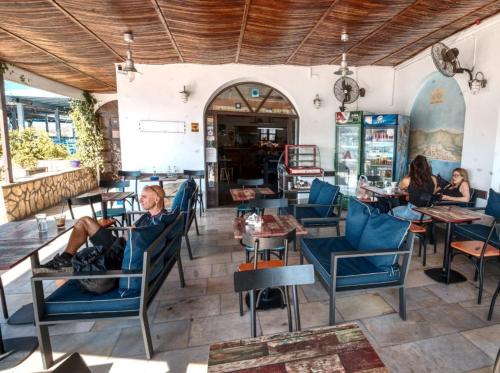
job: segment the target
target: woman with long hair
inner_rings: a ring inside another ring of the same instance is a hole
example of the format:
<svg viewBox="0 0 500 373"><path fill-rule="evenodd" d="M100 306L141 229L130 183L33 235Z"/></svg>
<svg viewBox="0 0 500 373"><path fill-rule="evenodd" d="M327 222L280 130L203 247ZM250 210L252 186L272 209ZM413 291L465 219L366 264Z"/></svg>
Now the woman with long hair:
<svg viewBox="0 0 500 373"><path fill-rule="evenodd" d="M452 173L452 178L449 184L441 190L442 196L442 201L464 202L466 203L470 201L470 187L467 170L461 168L455 168Z"/></svg>
<svg viewBox="0 0 500 373"><path fill-rule="evenodd" d="M437 180L432 174L432 170L425 156L419 155L411 162L408 175L403 178L398 185L400 189L408 192L408 204L405 206L398 206L392 210L393 215L408 220L418 220L423 215L413 210L414 207L424 207L428 205L430 200L437 190Z"/></svg>

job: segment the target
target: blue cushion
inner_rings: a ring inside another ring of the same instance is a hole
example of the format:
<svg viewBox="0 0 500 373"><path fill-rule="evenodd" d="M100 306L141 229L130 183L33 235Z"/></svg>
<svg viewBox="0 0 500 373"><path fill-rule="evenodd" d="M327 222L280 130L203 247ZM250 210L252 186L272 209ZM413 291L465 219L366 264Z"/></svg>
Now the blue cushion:
<svg viewBox="0 0 500 373"><path fill-rule="evenodd" d="M137 293L123 298L118 288L109 292L101 294L91 293L82 289L76 280L70 280L47 297L45 307L45 315L67 314L76 313L95 313L118 312L122 312L139 311L140 298Z"/></svg>
<svg viewBox="0 0 500 373"><path fill-rule="evenodd" d="M328 183L324 183L316 200L316 204L324 205L328 205L328 207L315 207L316 210L321 217L330 217L333 213L333 209L332 205L334 204L338 194L339 190L339 186L335 186Z"/></svg>
<svg viewBox="0 0 500 373"><path fill-rule="evenodd" d="M161 233L165 227L165 224L161 223L162 224L138 227L134 229L128 238L124 253L122 264L122 270L141 270L143 265L143 255L145 251L155 240ZM119 285L120 290L125 297L133 293L137 294L140 290L141 284L141 278L120 278Z"/></svg>
<svg viewBox="0 0 500 373"><path fill-rule="evenodd" d="M194 192L196 187L196 183L193 179L189 179L181 184L178 190L172 203L172 208L171 206L172 211L179 211L186 212L188 208L188 203L190 198Z"/></svg>
<svg viewBox="0 0 500 373"><path fill-rule="evenodd" d="M367 285L376 283L389 282L395 281L399 279L399 270L397 267L386 269L381 269L376 266L367 257L358 257L356 258L343 258L338 260L337 277L337 288L359 285ZM322 278L327 282L331 282L331 252L351 251L355 250L349 243L345 237L325 237L327 238L308 239L306 238L302 239L301 248L305 255Z"/></svg>
<svg viewBox="0 0 500 373"><path fill-rule="evenodd" d="M326 182L324 182L317 178L315 178L312 183L311 186L309 193L308 202L310 204L315 204L318 196L319 196L321 189L325 183Z"/></svg>
<svg viewBox="0 0 500 373"><path fill-rule="evenodd" d="M485 241L487 238L490 231L491 227L486 225L480 224L460 224L455 226L454 230L456 234L464 238L474 240ZM500 249L500 240L496 230L494 230L490 239L489 243L494 246Z"/></svg>
<svg viewBox="0 0 500 373"><path fill-rule="evenodd" d="M352 247L358 247L361 235L370 216L370 211L369 207L353 197L350 197L348 210L346 220L346 231L345 235Z"/></svg>
<svg viewBox="0 0 500 373"><path fill-rule="evenodd" d="M396 249L400 248L402 244L410 226L410 222L397 218L387 214L381 214L377 215L371 215L363 231L358 246L358 250L367 251L379 249ZM398 255L385 255L366 258L379 269L388 270L396 263Z"/></svg>
<svg viewBox="0 0 500 373"><path fill-rule="evenodd" d="M485 210L485 214L492 216L496 218L500 218L500 193L495 192L493 189L490 189L489 192L486 209Z"/></svg>

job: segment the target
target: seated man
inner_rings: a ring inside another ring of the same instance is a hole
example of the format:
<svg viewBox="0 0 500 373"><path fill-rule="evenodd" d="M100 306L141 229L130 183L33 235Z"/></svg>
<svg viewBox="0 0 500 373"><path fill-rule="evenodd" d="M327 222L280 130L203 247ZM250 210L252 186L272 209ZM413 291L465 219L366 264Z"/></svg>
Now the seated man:
<svg viewBox="0 0 500 373"><path fill-rule="evenodd" d="M63 270L68 267L72 267L71 259L82 245L89 239L94 246L101 246L107 250L113 248L114 250L123 251L126 243L124 239L115 237L111 231L100 226L93 218L87 216L79 219L75 223L68 242L67 246L62 254L56 254L53 259L40 267L52 270ZM168 214L164 207L165 191L158 185L144 187L139 198L139 202L141 207L148 212L142 216L135 222L134 226L139 227L159 224L160 222L164 221Z"/></svg>

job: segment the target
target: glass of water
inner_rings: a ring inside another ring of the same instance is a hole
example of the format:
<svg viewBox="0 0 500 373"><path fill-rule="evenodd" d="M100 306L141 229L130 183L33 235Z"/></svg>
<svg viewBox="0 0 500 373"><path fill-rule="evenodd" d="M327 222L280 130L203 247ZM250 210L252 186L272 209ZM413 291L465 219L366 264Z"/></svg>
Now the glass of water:
<svg viewBox="0 0 500 373"><path fill-rule="evenodd" d="M35 215L38 231L41 233L49 231L48 230L47 219L47 215L44 213Z"/></svg>

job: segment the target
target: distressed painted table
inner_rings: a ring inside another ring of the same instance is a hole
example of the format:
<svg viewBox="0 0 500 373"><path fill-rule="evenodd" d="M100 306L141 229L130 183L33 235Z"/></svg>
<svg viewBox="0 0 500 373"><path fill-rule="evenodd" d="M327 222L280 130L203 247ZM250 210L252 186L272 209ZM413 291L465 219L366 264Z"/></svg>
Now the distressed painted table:
<svg viewBox="0 0 500 373"><path fill-rule="evenodd" d="M452 233L454 224L471 222L473 221L482 219L486 215L458 206L444 206L420 207L413 208L414 210L421 213L430 216L434 221L445 223L446 227L445 242L442 268L432 268L424 270L424 273L436 281L447 284L452 283L463 282L467 280L463 275L449 268L450 264L450 251L449 246L451 242Z"/></svg>
<svg viewBox="0 0 500 373"><path fill-rule="evenodd" d="M235 218L233 227L234 229L234 235L235 239L242 239L245 233L251 234L254 237L258 237L262 238L269 237L277 237L284 236L289 232L296 228L296 235L307 235L308 231L297 221L293 215L263 215L262 217L263 221L261 227L257 228L245 224L245 218L241 217Z"/></svg>
<svg viewBox="0 0 500 373"><path fill-rule="evenodd" d="M347 323L339 325L312 329L304 331L285 333L212 344L209 350L208 373L230 372L249 373L251 372L266 373L338 372L354 372L375 373L388 371L379 357L359 327L357 323Z"/></svg>
<svg viewBox="0 0 500 373"><path fill-rule="evenodd" d="M230 193L233 201L238 202L243 202L248 201L254 199L257 192L263 195L273 195L276 193L268 187L263 188L234 188L230 189Z"/></svg>

